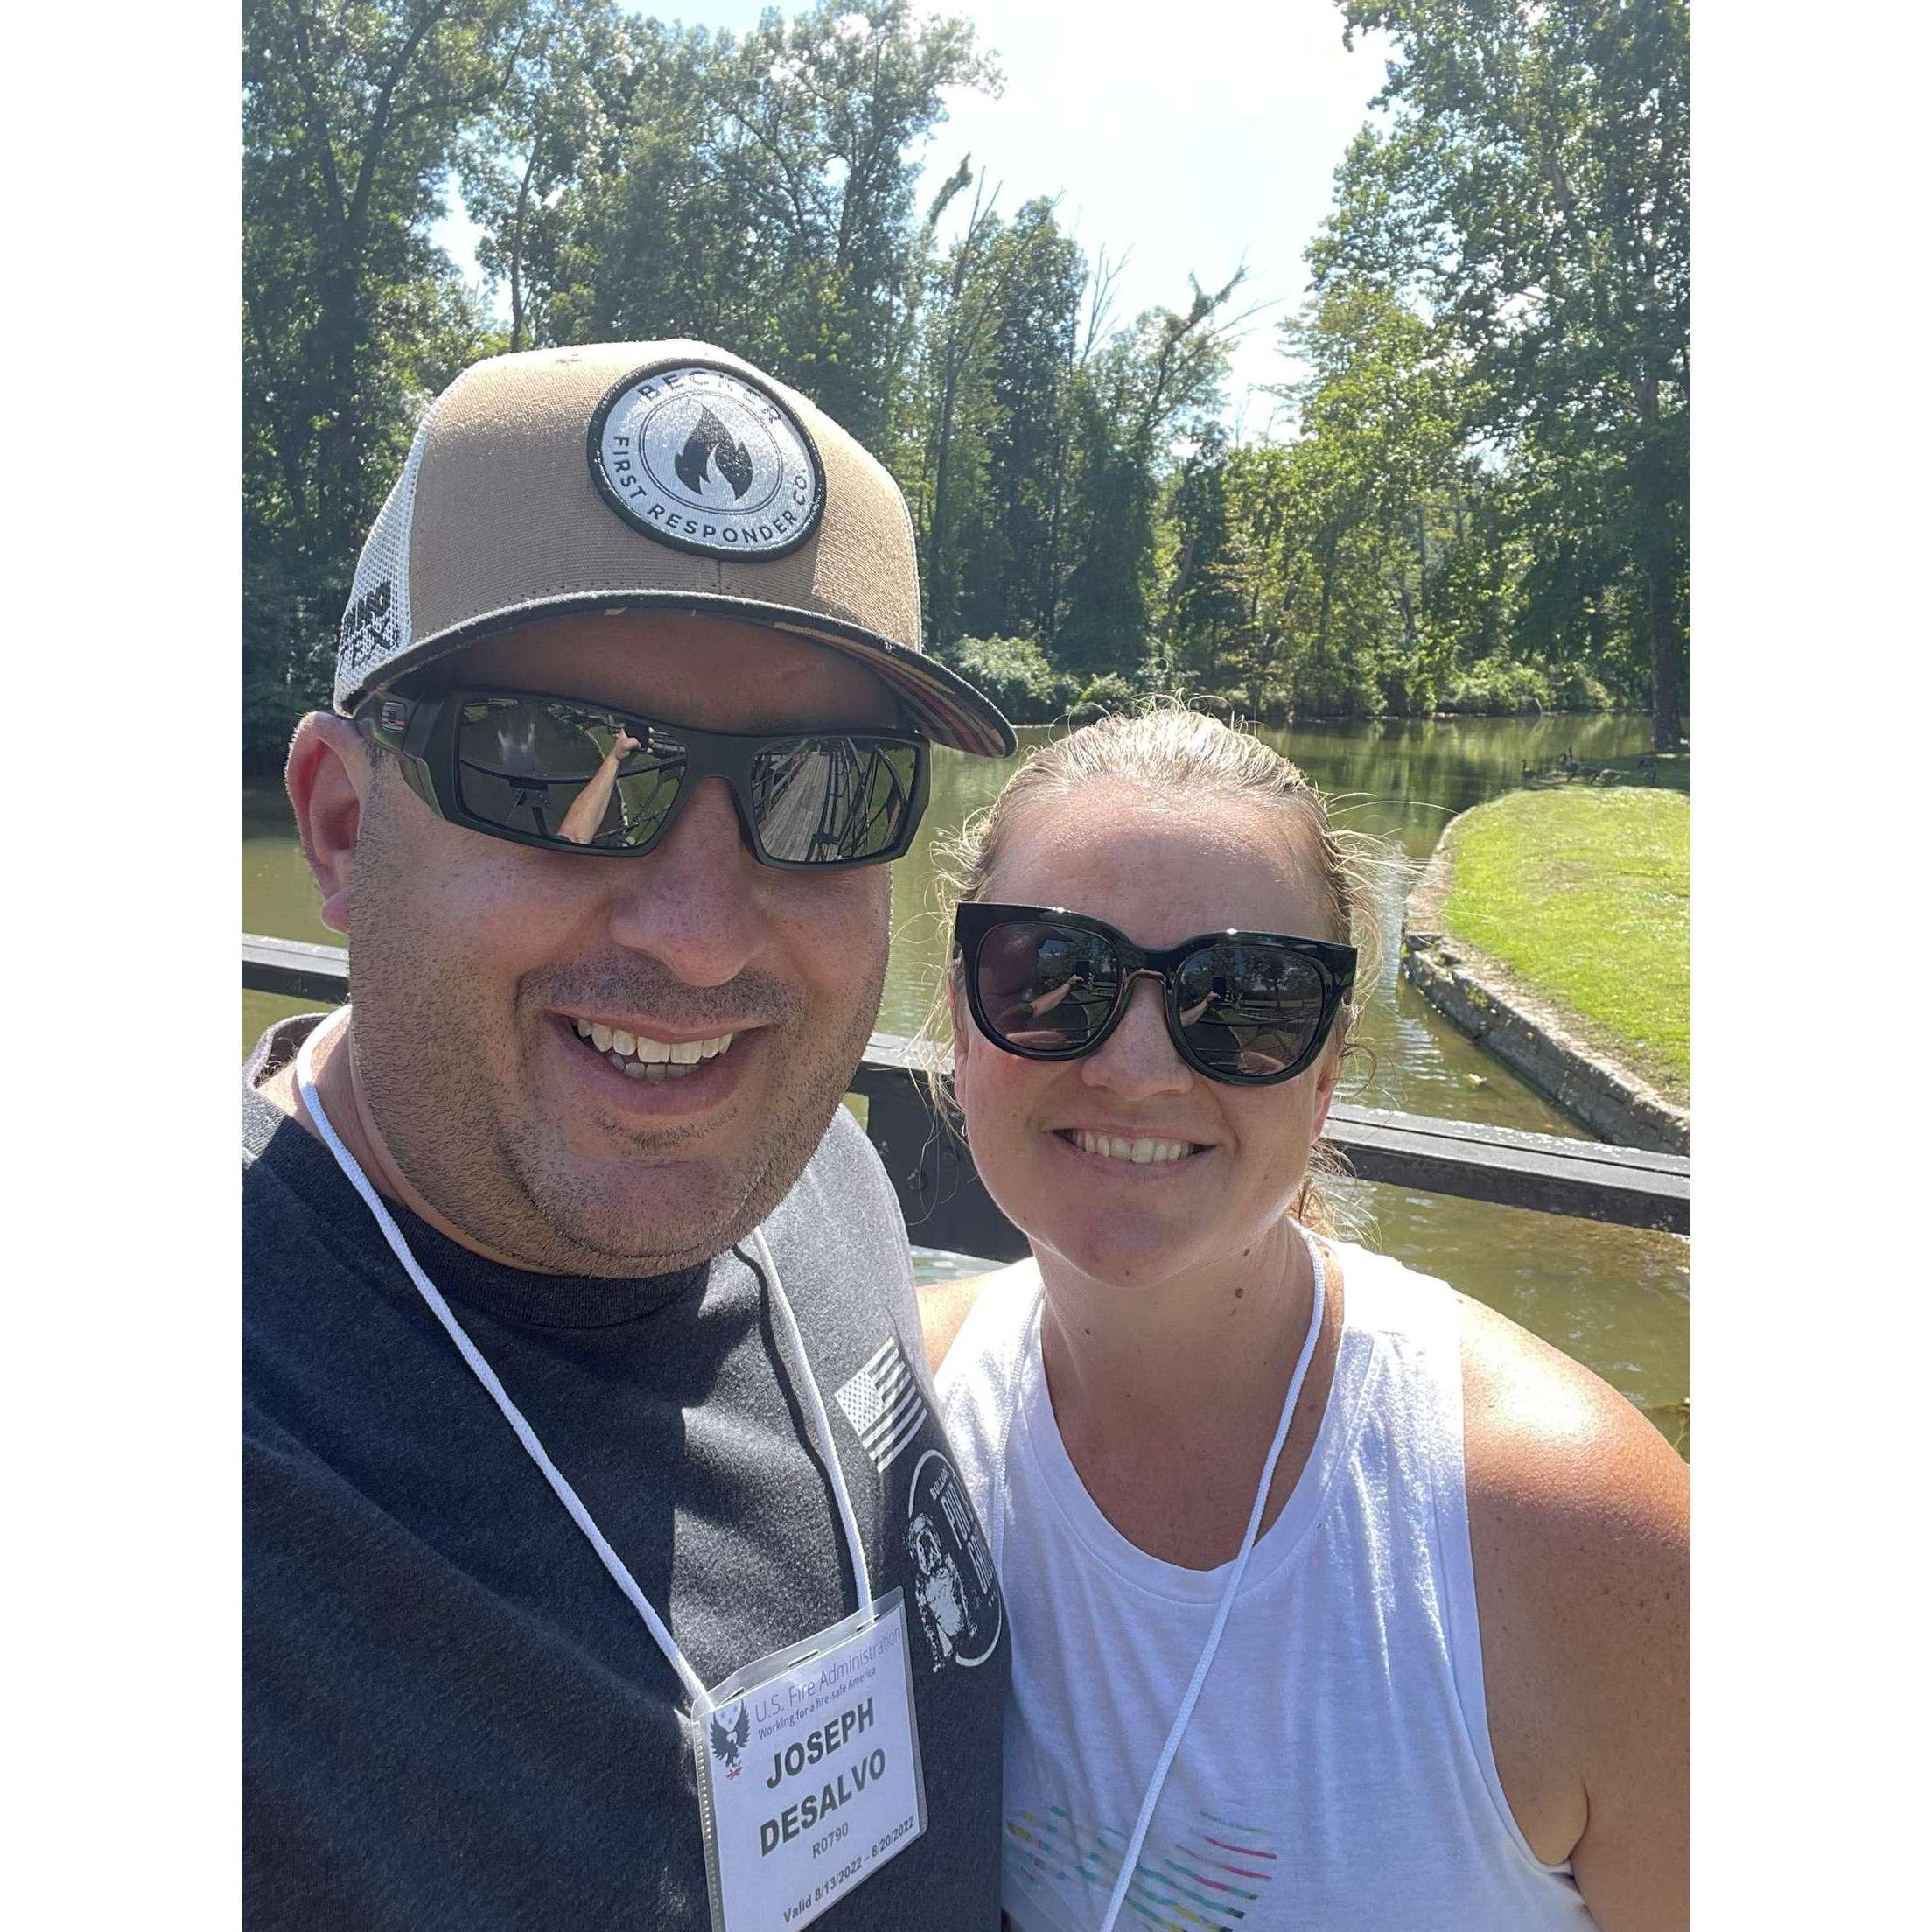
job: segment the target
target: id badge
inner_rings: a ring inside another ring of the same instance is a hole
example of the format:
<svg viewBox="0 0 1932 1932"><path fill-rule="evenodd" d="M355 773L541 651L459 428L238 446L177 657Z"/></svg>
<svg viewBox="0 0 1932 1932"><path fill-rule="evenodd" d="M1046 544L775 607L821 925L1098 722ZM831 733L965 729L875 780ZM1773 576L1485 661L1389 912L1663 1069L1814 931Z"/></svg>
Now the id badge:
<svg viewBox="0 0 1932 1932"><path fill-rule="evenodd" d="M713 1932L788 1932L808 1924L924 1833L927 1821L903 1592L896 1588L853 1616L737 1671L714 1689L693 1712L694 1744Z"/></svg>

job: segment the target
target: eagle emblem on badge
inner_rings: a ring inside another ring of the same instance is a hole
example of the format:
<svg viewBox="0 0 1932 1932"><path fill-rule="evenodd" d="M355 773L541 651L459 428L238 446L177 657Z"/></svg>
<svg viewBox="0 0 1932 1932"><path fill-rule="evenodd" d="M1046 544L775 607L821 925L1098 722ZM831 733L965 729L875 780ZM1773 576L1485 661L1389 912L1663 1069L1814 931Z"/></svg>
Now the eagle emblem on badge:
<svg viewBox="0 0 1932 1932"><path fill-rule="evenodd" d="M725 1768L727 1777L736 1779L742 1768L739 1757L749 1739L750 1726L748 1713L742 1701L738 1704L735 1724L727 1726L721 1714L714 1713L710 1718L710 1735L714 1754Z"/></svg>

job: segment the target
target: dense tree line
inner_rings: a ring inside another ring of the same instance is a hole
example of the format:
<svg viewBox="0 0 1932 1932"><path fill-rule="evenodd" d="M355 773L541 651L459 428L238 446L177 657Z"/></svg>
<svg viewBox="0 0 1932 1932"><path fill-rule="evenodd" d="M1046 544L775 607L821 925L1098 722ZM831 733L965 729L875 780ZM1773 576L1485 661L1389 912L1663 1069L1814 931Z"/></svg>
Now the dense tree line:
<svg viewBox="0 0 1932 1932"><path fill-rule="evenodd" d="M906 491L919 531L929 644L1027 719L1173 689L1258 717L1656 704L1659 743L1678 737L1688 633L1688 27L1678 0L1338 1L1344 32L1378 27L1394 45L1383 106L1340 161L1332 214L1310 250L1311 298L1283 332L1281 408L1267 437L1232 435L1223 392L1242 277L1130 318L1114 313L1119 262L1077 244L1046 198L1013 201L995 170L965 162L920 201L919 180L947 90L1002 85L967 21L914 17L904 0L830 1L739 37L640 18L609 0L246 0L243 20L244 759L272 760L295 714L321 698L354 554L429 396L479 354L577 340L690 334L730 345L807 392L885 456ZM458 180L508 323L486 312L429 236Z"/></svg>

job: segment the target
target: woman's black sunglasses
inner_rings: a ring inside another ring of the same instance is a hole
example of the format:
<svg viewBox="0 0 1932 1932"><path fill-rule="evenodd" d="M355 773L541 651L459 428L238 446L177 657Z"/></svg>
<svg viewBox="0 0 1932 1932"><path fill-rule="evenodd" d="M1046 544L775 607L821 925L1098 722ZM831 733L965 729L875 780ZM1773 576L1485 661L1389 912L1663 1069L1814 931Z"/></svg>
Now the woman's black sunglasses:
<svg viewBox="0 0 1932 1932"><path fill-rule="evenodd" d="M1106 923L1059 908L968 901L956 909L955 936L970 1011L976 1029L997 1047L1027 1059L1062 1061L1091 1053L1103 1043L1125 1013L1134 979L1146 974L1162 982L1168 1032L1183 1062L1209 1079L1233 1084L1270 1084L1292 1078L1314 1061L1353 986L1357 955L1352 946L1292 936L1231 930L1199 935L1162 950L1143 949Z"/></svg>
<svg viewBox="0 0 1932 1932"><path fill-rule="evenodd" d="M874 731L808 731L760 734L712 733L568 697L510 690L458 689L424 696L377 693L356 714L356 728L397 756L408 782L430 808L452 823L525 845L607 856L642 856L661 843L701 779L718 775L730 786L746 844L763 865L814 871L889 862L908 849L928 802L930 766L926 741L907 733Z"/></svg>

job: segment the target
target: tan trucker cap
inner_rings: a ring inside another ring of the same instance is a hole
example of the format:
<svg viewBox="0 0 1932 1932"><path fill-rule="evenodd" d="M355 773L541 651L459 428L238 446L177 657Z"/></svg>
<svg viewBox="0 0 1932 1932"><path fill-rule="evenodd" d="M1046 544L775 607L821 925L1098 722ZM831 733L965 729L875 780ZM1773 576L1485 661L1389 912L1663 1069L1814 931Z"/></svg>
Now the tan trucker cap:
<svg viewBox="0 0 1932 1932"><path fill-rule="evenodd" d="M1012 753L1015 737L998 709L960 676L924 654L914 532L903 495L882 465L805 398L728 353L700 342L671 341L576 346L503 355L472 365L432 403L362 551L340 634L334 707L346 716L371 692L477 638L562 610L654 609L701 612L760 625L817 643L860 662L895 691L912 723L939 743L988 756Z"/></svg>

